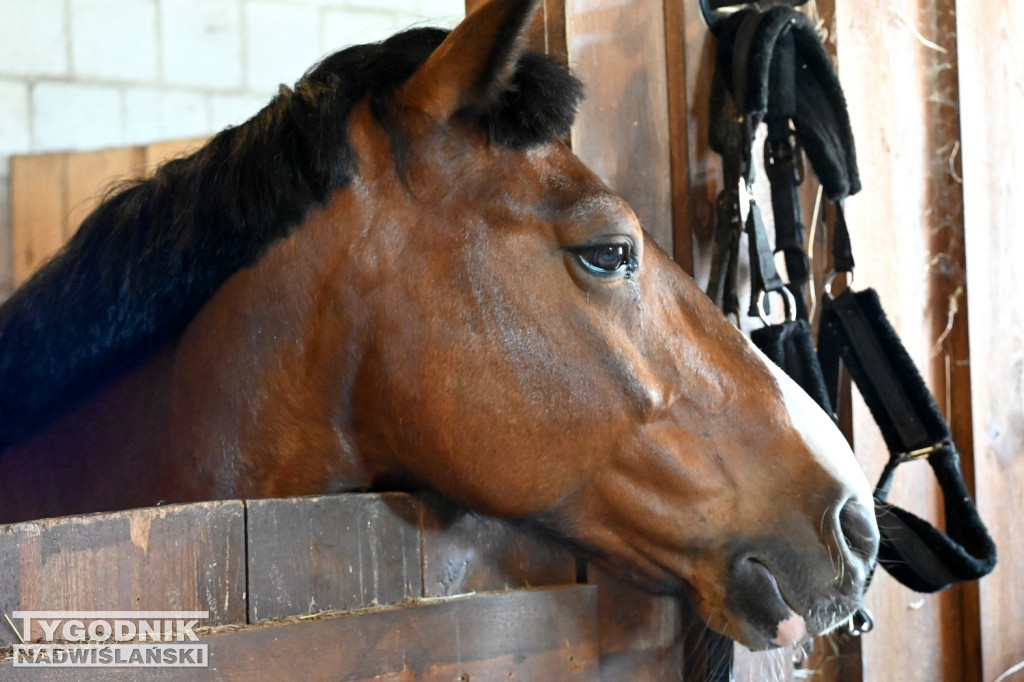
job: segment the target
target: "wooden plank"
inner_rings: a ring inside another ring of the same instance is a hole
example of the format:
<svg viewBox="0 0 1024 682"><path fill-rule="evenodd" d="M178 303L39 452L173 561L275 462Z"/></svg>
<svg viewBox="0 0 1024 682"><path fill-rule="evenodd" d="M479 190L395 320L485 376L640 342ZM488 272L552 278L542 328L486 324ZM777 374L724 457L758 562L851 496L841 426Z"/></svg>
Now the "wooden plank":
<svg viewBox="0 0 1024 682"><path fill-rule="evenodd" d="M1024 271L1019 263L1024 252L1024 234L1019 223L1024 210L1024 199L1017 185L1024 158L1024 136L1014 123L1024 111L1024 93L1020 87L1024 64L1024 50L1020 49L1019 31L1024 25L1024 4L1015 1L979 2L966 0L956 3L964 195L972 393L976 491L979 509L999 549L999 563L992 575L980 581L980 632L973 643L981 652L983 680L992 680L1024 659L1024 637L1020 636L1024 615L1024 541L1017 511L1024 496ZM1019 672L1008 680L1022 679Z"/></svg>
<svg viewBox="0 0 1024 682"><path fill-rule="evenodd" d="M149 176L158 166L169 160L185 156L196 151L209 141L209 137L190 138L157 142L147 145L144 149L144 173Z"/></svg>
<svg viewBox="0 0 1024 682"><path fill-rule="evenodd" d="M586 585L481 595L394 608L373 610L347 616L280 625L250 628L202 638L209 645L210 667L185 669L88 669L90 680L237 680L252 682L262 680L345 681L374 680L379 682L537 680L548 682L598 680L595 588ZM39 679L33 669L15 669L6 664L0 666L0 680ZM50 669L47 680L81 680L82 669Z"/></svg>
<svg viewBox="0 0 1024 682"><path fill-rule="evenodd" d="M948 0L922 0L898 15L885 0L862 3L836 3L839 62L857 145L864 190L847 202L847 216L858 261L856 287L873 286L878 292L892 322L942 406L956 389L945 381L944 357L965 359L965 348L955 335L938 344L941 331L946 327L949 296L963 276L956 245L962 226L961 193L950 158L959 143L956 113L956 42L948 27L954 11ZM867 600L878 621L876 631L863 638L864 676L874 680L977 679L973 661L964 661L962 592L954 590L934 595L915 595L878 570ZM930 469L924 464L901 467L889 499L942 526L942 501ZM889 455L863 402L855 397L853 407L855 451L873 481ZM961 421L954 420L954 437L970 458L969 439Z"/></svg>
<svg viewBox="0 0 1024 682"><path fill-rule="evenodd" d="M351 494L316 497L252 500L247 502L248 589L250 622L333 609L350 609L393 603L420 596L422 581L420 561L419 502L403 493L384 494Z"/></svg>
<svg viewBox="0 0 1024 682"><path fill-rule="evenodd" d="M690 167L690 156L692 145L690 138L691 116L698 121L708 119L707 110L693 112L690 108L687 66L699 53L691 55L689 51L697 49L687 40L687 22L695 19L700 22L695 6L686 7L686 2L664 2L667 93L669 133L669 150L671 169L672 227L673 258L688 272L692 274L694 270L693 233L693 208L691 204L692 181ZM699 31L704 27L698 25L693 28Z"/></svg>
<svg viewBox="0 0 1024 682"><path fill-rule="evenodd" d="M685 135L685 157L677 142L673 144L673 178L675 237L674 251L679 262L690 271L703 288L709 276L717 194L721 189L721 161L709 146L710 118L709 114L711 86L715 53L715 41L703 20L697 2L666 3L666 28L668 39L668 58L676 63L667 70L672 79L669 85L670 101L674 130L673 137ZM679 75L678 42L684 45L683 74Z"/></svg>
<svg viewBox="0 0 1024 682"><path fill-rule="evenodd" d="M13 264L14 286L20 285L43 263L56 253L64 241L67 202L65 194L66 154L44 154L28 156L15 156L11 158L11 193Z"/></svg>
<svg viewBox="0 0 1024 682"><path fill-rule="evenodd" d="M125 180L139 176L144 172L145 154L143 147L123 147L68 154L67 159L66 185L67 216L64 239L69 238L78 228L84 218L105 198L106 192Z"/></svg>
<svg viewBox="0 0 1024 682"><path fill-rule="evenodd" d="M573 151L634 209L642 225L665 250L672 254L672 171L669 147L669 112L666 76L665 15L661 0L596 3L579 0L566 0L566 24L569 65L586 86L586 95L572 131Z"/></svg>
<svg viewBox="0 0 1024 682"><path fill-rule="evenodd" d="M118 512L59 518L0 526L0 612L9 614L16 610L209 610L209 624L245 622L245 592L244 515L242 502L230 501L156 507ZM17 641L7 626L0 628L0 646Z"/></svg>
<svg viewBox="0 0 1024 682"><path fill-rule="evenodd" d="M677 598L651 595L610 575L592 564L587 564L587 582L598 587L598 630L601 680L628 680L632 682L665 682L684 679L682 610Z"/></svg>
<svg viewBox="0 0 1024 682"><path fill-rule="evenodd" d="M422 517L423 597L443 597L476 592L528 587L572 584L576 582L576 561L564 547L534 533L494 518L477 516L434 497L425 498Z"/></svg>

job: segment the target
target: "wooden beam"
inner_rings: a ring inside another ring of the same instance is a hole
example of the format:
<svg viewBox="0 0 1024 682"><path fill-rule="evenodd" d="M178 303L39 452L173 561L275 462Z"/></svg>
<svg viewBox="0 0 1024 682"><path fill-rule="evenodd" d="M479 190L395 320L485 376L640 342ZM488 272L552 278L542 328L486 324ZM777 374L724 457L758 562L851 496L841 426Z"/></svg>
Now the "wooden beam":
<svg viewBox="0 0 1024 682"><path fill-rule="evenodd" d="M313 613L330 609L352 609L389 604L420 597L422 583L419 524L420 502L404 493L368 494L253 500L247 501L247 535L249 622Z"/></svg>
<svg viewBox="0 0 1024 682"><path fill-rule="evenodd" d="M109 513L58 518L0 526L0 613L10 614L16 610L188 610L209 610L208 625L245 622L245 598L244 511L240 501L163 506ZM16 642L16 636L5 623L0 628L0 646ZM42 631L33 631L32 638L42 636Z"/></svg>
<svg viewBox="0 0 1024 682"><path fill-rule="evenodd" d="M576 580L576 561L566 548L527 529L518 528L508 522L467 512L434 496L427 496L422 508L423 597L443 597L476 592L531 587L574 584Z"/></svg>
<svg viewBox="0 0 1024 682"><path fill-rule="evenodd" d="M643 226L670 255L673 249L672 177L666 61L665 11L661 0L639 0L627 3L594 3L583 0L566 0L566 24L569 64L575 75L583 81L587 93L572 131L573 151L634 209Z"/></svg>
<svg viewBox="0 0 1024 682"><path fill-rule="evenodd" d="M538 680L554 682L597 681L596 589L586 586L487 594L371 610L337 617L252 627L202 637L199 643L208 645L209 668L88 668L88 678L97 682L120 680L236 680L247 682L286 680L326 680L411 682L415 681ZM81 680L84 672L79 668L47 668L46 680ZM0 679L32 679L36 670L11 667L0 663Z"/></svg>
<svg viewBox="0 0 1024 682"><path fill-rule="evenodd" d="M992 575L979 581L980 633L965 630L965 657L980 649L983 680L992 680L1024 659L1024 638L1020 635L1024 609L1024 539L1017 514L1024 496L1024 289L1024 234L1019 221L1024 212L1024 197L1019 188L1020 170L1024 169L1024 137L1017 122L1024 111L1024 92L1020 89L1024 63L1018 30L1024 25L1024 3L1008 0L990 2L963 0L955 5L962 147L946 151L953 170L961 158L964 196L971 387L974 452L974 474L978 507L997 544L1000 561ZM961 373L966 369L961 356L955 356L951 372ZM975 608L971 588L965 593L965 614Z"/></svg>

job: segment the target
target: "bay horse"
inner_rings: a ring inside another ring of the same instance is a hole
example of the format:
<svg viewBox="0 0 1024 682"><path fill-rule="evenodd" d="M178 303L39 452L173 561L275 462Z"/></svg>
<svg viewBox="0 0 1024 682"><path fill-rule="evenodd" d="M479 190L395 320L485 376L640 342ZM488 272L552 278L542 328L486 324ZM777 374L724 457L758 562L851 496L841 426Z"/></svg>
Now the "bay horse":
<svg viewBox="0 0 1024 682"><path fill-rule="evenodd" d="M788 645L837 625L859 604L878 544L869 486L843 437L827 416L723 318L690 278L645 234L632 210L575 157L562 140L571 127L583 86L553 60L525 50L523 35L537 0L493 0L451 31L417 29L329 56L247 122L219 133L203 148L114 193L88 217L66 247L0 308L0 522L185 501L402 488L431 489L472 510L529 524L572 544L582 554L653 593L689 594L708 624L753 648Z"/></svg>

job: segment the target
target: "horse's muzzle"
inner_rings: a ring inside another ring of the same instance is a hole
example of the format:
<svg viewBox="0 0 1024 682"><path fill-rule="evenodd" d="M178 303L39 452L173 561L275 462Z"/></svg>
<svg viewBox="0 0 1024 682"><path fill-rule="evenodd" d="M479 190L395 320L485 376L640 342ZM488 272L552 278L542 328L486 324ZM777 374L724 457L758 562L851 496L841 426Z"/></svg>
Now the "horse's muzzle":
<svg viewBox="0 0 1024 682"><path fill-rule="evenodd" d="M870 510L852 497L822 520L822 526L812 541L807 533L784 533L775 537L737 543L731 556L727 607L737 619L732 625L740 631L732 634L754 649L789 645L832 629L859 607L876 559L880 536Z"/></svg>

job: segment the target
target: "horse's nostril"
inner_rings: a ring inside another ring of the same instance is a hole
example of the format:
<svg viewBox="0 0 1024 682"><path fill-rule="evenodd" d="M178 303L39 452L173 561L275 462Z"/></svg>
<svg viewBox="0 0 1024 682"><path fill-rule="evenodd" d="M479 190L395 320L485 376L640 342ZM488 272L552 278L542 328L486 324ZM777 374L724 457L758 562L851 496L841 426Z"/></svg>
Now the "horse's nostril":
<svg viewBox="0 0 1024 682"><path fill-rule="evenodd" d="M876 557L879 543L879 534L871 511L851 497L842 507L838 516L840 531L851 559L864 571L864 580Z"/></svg>

